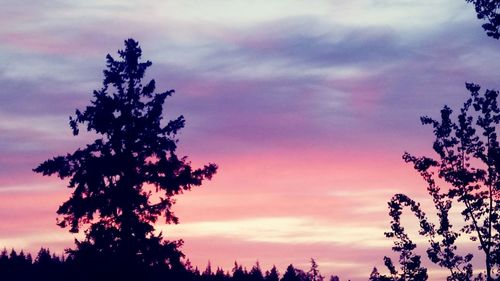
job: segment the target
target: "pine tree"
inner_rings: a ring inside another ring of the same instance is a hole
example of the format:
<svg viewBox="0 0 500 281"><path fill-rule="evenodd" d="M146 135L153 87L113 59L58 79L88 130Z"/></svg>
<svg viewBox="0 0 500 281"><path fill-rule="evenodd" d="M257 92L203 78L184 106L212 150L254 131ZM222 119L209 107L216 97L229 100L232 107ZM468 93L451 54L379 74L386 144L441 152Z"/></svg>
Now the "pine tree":
<svg viewBox="0 0 500 281"><path fill-rule="evenodd" d="M252 268L249 273L251 281L263 281L264 279L264 277L261 270L259 262L257 261L255 265Z"/></svg>
<svg viewBox="0 0 500 281"><path fill-rule="evenodd" d="M193 169L186 157L179 157L176 153L178 132L184 127L185 121L183 115L164 124L163 119L163 106L165 99L173 94L174 89L155 94L155 80L142 84L146 69L153 64L149 61L141 62L142 51L137 42L129 38L125 43L125 49L118 51L120 60L107 55L107 68L104 72L103 87L93 93L91 104L82 111L76 110L75 116L70 118L70 125L75 136L79 135L80 126L85 125L86 130L97 134L94 142L69 154L48 160L33 170L46 176L55 174L62 179L69 179L69 188L74 189L71 197L59 207L57 213L61 216L57 223L62 227L68 227L71 232L78 232L82 227L85 232L85 241L76 241L78 247L69 253L82 261L98 264L113 262L115 267L128 269L154 265L166 265L171 268L181 267L180 259L183 255L178 249L183 241L164 241L162 234L154 234L154 224L162 215L168 223L179 223L171 208L174 196L202 184L203 180L212 178L218 167L214 164L209 164L200 169Z"/></svg>
<svg viewBox="0 0 500 281"><path fill-rule="evenodd" d="M265 281L279 281L279 273L275 265L274 264L270 271L266 271L265 277Z"/></svg>
<svg viewBox="0 0 500 281"><path fill-rule="evenodd" d="M311 267L308 273L310 281L322 281L324 280L324 276L321 275L318 268L318 264L316 262L312 257L311 260Z"/></svg>

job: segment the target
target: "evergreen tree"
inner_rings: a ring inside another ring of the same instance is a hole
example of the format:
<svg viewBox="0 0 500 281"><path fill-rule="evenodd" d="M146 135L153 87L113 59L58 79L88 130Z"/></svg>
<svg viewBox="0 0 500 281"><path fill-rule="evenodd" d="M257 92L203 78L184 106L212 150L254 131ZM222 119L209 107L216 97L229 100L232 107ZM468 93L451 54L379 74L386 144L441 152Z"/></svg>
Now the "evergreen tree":
<svg viewBox="0 0 500 281"><path fill-rule="evenodd" d="M296 273L297 279L301 281L310 281L310 275L304 271L300 269L295 269Z"/></svg>
<svg viewBox="0 0 500 281"><path fill-rule="evenodd" d="M255 265L252 268L249 273L251 281L264 281L264 277L261 270L259 262L257 261Z"/></svg>
<svg viewBox="0 0 500 281"><path fill-rule="evenodd" d="M8 262L9 257L8 254L7 249L4 247L2 251L0 253L0 262Z"/></svg>
<svg viewBox="0 0 500 281"><path fill-rule="evenodd" d="M13 249L11 249L11 254L10 252L9 258L11 262L11 263L15 261L16 259L17 261L18 256L17 252Z"/></svg>
<svg viewBox="0 0 500 281"><path fill-rule="evenodd" d="M53 261L50 251L51 250L42 247L39 251L36 258L34 263L41 266L49 266Z"/></svg>
<svg viewBox="0 0 500 281"><path fill-rule="evenodd" d="M300 281L299 277L297 275L297 270L293 266L291 263L286 269L285 273L283 274L283 278L281 278L281 281Z"/></svg>
<svg viewBox="0 0 500 281"><path fill-rule="evenodd" d="M218 267L215 273L214 280L219 281L226 281L230 279L228 275L229 274L226 274L222 268Z"/></svg>
<svg viewBox="0 0 500 281"><path fill-rule="evenodd" d="M334 275L331 275L329 280L332 281L340 281L340 278L338 276Z"/></svg>
<svg viewBox="0 0 500 281"><path fill-rule="evenodd" d="M28 264L32 264L33 262L32 256L29 252L26 256L26 263Z"/></svg>
<svg viewBox="0 0 500 281"><path fill-rule="evenodd" d="M324 280L324 276L321 275L319 271L318 266L316 262L312 257L311 260L311 267L308 273L310 281L322 281Z"/></svg>
<svg viewBox="0 0 500 281"><path fill-rule="evenodd" d="M209 260L205 269L202 273L201 276L201 280L206 281L210 281L214 280L214 271L213 273L211 263Z"/></svg>
<svg viewBox="0 0 500 281"><path fill-rule="evenodd" d="M274 264L270 271L266 271L265 277L265 281L279 281L279 273L275 265Z"/></svg>
<svg viewBox="0 0 500 281"><path fill-rule="evenodd" d="M174 90L156 93L154 79L143 85L141 81L147 68L151 66L151 61L140 62L142 51L137 42L129 38L125 43L125 49L118 51L120 60L107 55L107 68L104 72L103 87L93 93L91 104L82 111L76 110L75 116L70 118L70 125L75 136L79 134L80 125L85 125L86 131L93 131L97 135L94 142L65 156L58 156L39 165L34 171L46 175L56 174L62 179L69 179L69 188L74 189L71 197L59 207L57 213L62 217L57 221L60 227L69 227L70 232L77 232L83 227L85 231L85 241L76 241L77 249L69 252L76 258L95 265L106 264L106 268L115 268L121 272L142 266L165 265L171 268L180 268L182 254L178 249L183 241L165 241L162 236L154 233L154 223L163 215L167 223L178 223L178 219L171 209L174 196L202 184L203 179L210 179L217 170L216 164L209 164L200 169L193 169L186 157L179 157L176 153L178 131L184 127L185 121L183 115L166 123L162 122L164 100L173 94Z"/></svg>
<svg viewBox="0 0 500 281"><path fill-rule="evenodd" d="M235 280L242 281L247 279L247 275L248 275L245 269L240 265L239 266L235 260L234 266L232 270L233 274L233 278L231 279Z"/></svg>

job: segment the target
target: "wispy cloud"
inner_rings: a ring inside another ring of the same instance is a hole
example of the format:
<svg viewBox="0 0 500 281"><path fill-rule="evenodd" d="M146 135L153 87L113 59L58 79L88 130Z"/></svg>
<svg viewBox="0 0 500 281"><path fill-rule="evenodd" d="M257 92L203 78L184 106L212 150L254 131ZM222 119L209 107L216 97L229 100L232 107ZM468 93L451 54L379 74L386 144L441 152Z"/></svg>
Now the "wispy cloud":
<svg viewBox="0 0 500 281"><path fill-rule="evenodd" d="M332 225L328 223L321 223L311 218L291 217L278 217L276 218L261 218L245 219L230 221L207 221L181 224L174 226L168 226L159 227L159 229L179 237L214 236L216 237L238 239L245 241L258 242L296 244L322 243L345 244L355 244L360 247L375 247L390 246L390 242L382 240L384 229L375 227L363 226L342 223L337 225ZM378 238L376 233L379 233Z"/></svg>

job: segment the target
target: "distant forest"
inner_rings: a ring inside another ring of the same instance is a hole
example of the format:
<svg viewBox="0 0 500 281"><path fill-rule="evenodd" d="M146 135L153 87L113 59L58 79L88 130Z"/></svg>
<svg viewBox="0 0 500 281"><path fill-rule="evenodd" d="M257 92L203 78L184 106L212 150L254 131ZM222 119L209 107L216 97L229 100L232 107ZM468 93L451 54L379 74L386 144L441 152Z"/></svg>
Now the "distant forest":
<svg viewBox="0 0 500 281"><path fill-rule="evenodd" d="M311 258L311 266L307 272L289 265L285 271L282 275L275 266L263 272L258 262L250 269L242 267L236 261L231 271L225 271L221 268L212 268L209 262L204 270L191 266L189 260L177 267L162 265L143 267L136 267L131 270L112 263L108 260L96 267L96 263L84 264L75 261L70 257L61 256L51 253L49 249L41 248L34 259L30 253L25 254L23 251L17 252L13 249L9 252L4 248L0 253L0 280L17 280L21 281L36 280L49 280L53 281L74 280L178 280L205 281L320 281L326 279L321 274L315 260ZM340 281L338 276L330 276L329 281Z"/></svg>

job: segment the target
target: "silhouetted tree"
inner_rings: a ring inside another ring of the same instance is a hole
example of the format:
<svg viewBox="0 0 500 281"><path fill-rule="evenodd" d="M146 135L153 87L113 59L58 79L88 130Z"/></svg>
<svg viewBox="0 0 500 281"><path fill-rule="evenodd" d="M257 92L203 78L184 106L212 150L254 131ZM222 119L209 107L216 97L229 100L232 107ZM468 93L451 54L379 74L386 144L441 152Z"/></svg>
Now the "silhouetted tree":
<svg viewBox="0 0 500 281"><path fill-rule="evenodd" d="M296 269L296 273L298 280L303 281L309 281L310 276L304 271L300 269Z"/></svg>
<svg viewBox="0 0 500 281"><path fill-rule="evenodd" d="M291 263L287 268L285 272L281 281L297 281L299 280L297 275L296 270Z"/></svg>
<svg viewBox="0 0 500 281"><path fill-rule="evenodd" d="M222 268L218 267L215 273L215 280L220 281L226 281L230 280L230 276L225 272L224 271Z"/></svg>
<svg viewBox="0 0 500 281"><path fill-rule="evenodd" d="M197 266L196 266L193 271L193 273L197 276L201 276L201 273Z"/></svg>
<svg viewBox="0 0 500 281"><path fill-rule="evenodd" d="M388 269L390 274L389 276L383 275L380 276L380 280L405 281L423 281L428 280L427 269L421 266L420 256L413 253L412 251L415 246L410 240L413 246L407 248L403 248L398 252L400 252L399 261L401 267L399 271L389 257L384 257L384 264ZM406 242L395 242L396 245L400 243L404 244ZM399 247L400 246L396 246L392 249ZM404 245L408 247L408 244Z"/></svg>
<svg viewBox="0 0 500 281"><path fill-rule="evenodd" d="M435 138L433 149L440 156L436 159L428 157L416 157L408 153L403 154L404 161L412 164L426 182L428 192L431 196L439 218L437 226L429 221L419 204L404 194L396 194L389 203L389 213L392 218L391 231L386 233L387 237L396 238L393 250L400 253L400 263L403 269L408 267L408 261L411 268L420 267L420 257L411 252L416 246L409 238L401 224L402 209L407 206L419 221L420 227L419 234L426 237L429 243L427 255L432 262L450 271L448 280L484 280L482 272L474 276L472 262L473 256L470 252L462 256L456 253L456 240L462 234L467 234L478 243L478 247L485 255L486 280L490 281L500 279L500 228L499 224L500 198L499 190L500 150L496 130L500 121L500 110L497 103L498 91L488 90L481 96L479 85L467 83L466 87L472 96L463 104L456 122L451 119L452 111L447 105L442 109L440 121L427 117L420 118L423 125L433 125ZM499 40L500 16L498 12L500 0L465 0L474 4L478 18L488 21L483 26L488 36ZM466 224L463 228L455 230L448 216L454 202L459 203L462 207L461 213ZM385 256L385 263L391 273L392 281L398 274L391 260ZM439 185L436 176L450 186L443 190ZM379 276L378 271L371 274L383 279L388 276Z"/></svg>
<svg viewBox="0 0 500 281"><path fill-rule="evenodd" d="M240 264L239 266L237 262L235 262L232 270L233 276L233 280L245 280L249 279L247 277L248 274L246 270Z"/></svg>
<svg viewBox="0 0 500 281"><path fill-rule="evenodd" d="M0 262L7 262L9 258L8 253L6 248L4 247L2 251L0 253Z"/></svg>
<svg viewBox="0 0 500 281"><path fill-rule="evenodd" d="M266 271L265 278L264 276L265 281L279 281L279 273L275 265L274 267L274 264L270 271Z"/></svg>
<svg viewBox="0 0 500 281"><path fill-rule="evenodd" d="M322 281L324 280L324 276L321 275L319 271L318 266L316 262L312 257L311 260L311 267L309 271L308 270L309 280L314 281Z"/></svg>
<svg viewBox="0 0 500 281"><path fill-rule="evenodd" d="M212 273L211 263L209 260L205 269L202 274L202 276L212 276L213 272Z"/></svg>
<svg viewBox="0 0 500 281"><path fill-rule="evenodd" d="M259 262L256 262L256 263L252 268L249 273L250 279L252 281L264 281L264 277L261 270Z"/></svg>
<svg viewBox="0 0 500 281"><path fill-rule="evenodd" d="M500 13L499 15L500 1L498 0L465 0L469 3L473 3L474 4L478 19L487 21L488 22L482 25L483 29L486 31L487 35L496 39L500 39Z"/></svg>
<svg viewBox="0 0 500 281"><path fill-rule="evenodd" d="M33 260L32 261L32 257L30 253L29 252L26 256L26 263L28 264L32 264Z"/></svg>
<svg viewBox="0 0 500 281"><path fill-rule="evenodd" d="M178 219L172 211L173 196L200 185L204 179L210 179L217 169L216 164L209 164L200 169L193 169L186 157L179 157L176 153L178 131L184 127L185 121L183 116L163 124L163 104L166 98L175 92L171 90L156 94L154 79L143 85L141 81L147 68L151 66L151 61L140 62L142 50L136 41L129 39L125 41L125 49L118 51L120 60L107 55L107 68L104 72L103 88L94 92L91 104L82 111L76 109L76 115L69 122L75 136L79 134L79 126L85 124L86 130L96 132L97 139L92 143L65 156L58 156L39 165L34 171L46 175L56 175L63 179L69 178L69 188L74 189L70 198L59 207L57 213L62 216L57 222L60 227L69 227L70 232L77 232L84 226L86 237L84 241L76 241L77 249L69 253L75 257L95 263L107 263L111 261L123 271L141 266L160 265L164 264L172 268L181 266L180 261L182 254L178 249L182 241L169 242L164 240L161 233L155 235L153 224L157 221L159 216L164 216L167 223L177 223Z"/></svg>
<svg viewBox="0 0 500 281"><path fill-rule="evenodd" d="M422 125L433 125L435 138L433 148L439 158L416 157L405 152L403 159L413 165L427 183L427 189L433 200L439 219L437 226L430 222L418 203L403 194L396 194L389 203L391 222L391 232L386 233L386 236L396 238L394 251L410 253L399 263L403 264L409 260L419 261L420 257L411 253L415 246L402 227L400 219L403 207L409 207L420 223L419 234L426 237L430 245L426 253L432 262L450 271L449 280L483 280L483 274L474 275L471 261L474 256L469 253L464 256L456 254L456 239L462 234L468 234L478 244L478 248L486 255L484 264L486 280L491 281L500 279L500 226L499 222L500 204L500 150L497 133L500 121L500 109L498 105L498 91L488 90L483 94L479 93L480 89L478 85L467 83L466 87L470 93L470 97L461 108L456 121L451 120L452 111L447 105L442 109L440 121L427 117L421 117ZM455 231L448 215L454 202L460 204L465 226ZM449 185L447 189L443 189L439 186L436 176Z"/></svg>
<svg viewBox="0 0 500 281"><path fill-rule="evenodd" d="M34 263L39 265L42 266L47 266L53 263L53 258L51 254L49 249L46 249L42 247L39 251L35 260Z"/></svg>
<svg viewBox="0 0 500 281"><path fill-rule="evenodd" d="M282 281L308 281L309 279L309 277L307 273L306 273L302 270L295 268L291 263L287 268L281 280Z"/></svg>
<svg viewBox="0 0 500 281"><path fill-rule="evenodd" d="M391 281L398 280L384 275L381 275L378 271L376 267L374 267L369 277L369 281ZM334 281L339 281L338 279Z"/></svg>
<svg viewBox="0 0 500 281"><path fill-rule="evenodd" d="M330 277L329 281L340 281L340 278L338 276L334 275L330 276Z"/></svg>
<svg viewBox="0 0 500 281"><path fill-rule="evenodd" d="M381 276L376 267L374 267L369 277L369 281L377 281L381 280ZM332 279L329 280L332 281Z"/></svg>
<svg viewBox="0 0 500 281"><path fill-rule="evenodd" d="M103 271L97 273L91 276L82 273L80 261L74 260L69 255L67 259L64 255L59 256L54 254L47 248L41 248L33 263L30 254L24 254L24 251L17 252L14 248L9 255L6 249L0 252L0 280L32 281L33 280L53 280L57 281L70 280L84 281L85 280L95 280L99 281L110 280L143 280L150 281L165 280L214 281L251 281L255 280L270 281L280 281L278 270L274 266L263 275L258 261L250 271L235 262L232 275L219 267L214 271L210 261L202 274L197 267L192 266L188 259L185 263L185 271L179 272L170 270L167 265L162 266L148 267L141 275L133 274L127 275L115 273L111 275ZM302 270L296 268L292 265L289 265L286 273L282 280L309 281L318 280L319 272L318 267L313 265L311 267L316 269L316 274L311 270L306 273ZM338 277L332 276L329 281L339 281Z"/></svg>

